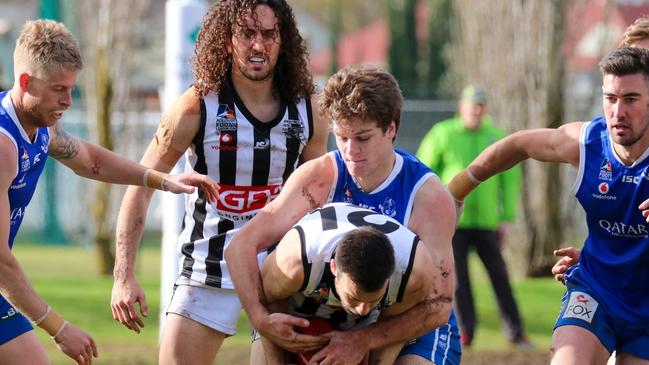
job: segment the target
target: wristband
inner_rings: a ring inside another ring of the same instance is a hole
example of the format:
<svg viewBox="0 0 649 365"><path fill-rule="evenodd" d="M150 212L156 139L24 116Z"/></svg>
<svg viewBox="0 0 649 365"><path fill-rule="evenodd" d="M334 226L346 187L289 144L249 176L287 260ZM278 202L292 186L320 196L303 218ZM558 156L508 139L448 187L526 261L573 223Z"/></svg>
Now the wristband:
<svg viewBox="0 0 649 365"><path fill-rule="evenodd" d="M32 322L34 326L39 326L43 321L50 313L52 309L51 306L48 305L45 313L41 317L37 319Z"/></svg>
<svg viewBox="0 0 649 365"><path fill-rule="evenodd" d="M69 323L68 321L64 321L63 323L56 333L50 337L56 342L57 341L56 337L60 335L64 329Z"/></svg>
<svg viewBox="0 0 649 365"><path fill-rule="evenodd" d="M55 336L59 331L65 322L61 316L57 313L51 309L50 309L46 316L39 322L38 326L47 332L51 336Z"/></svg>
<svg viewBox="0 0 649 365"><path fill-rule="evenodd" d="M468 166L465 170L468 178L470 179L472 183L473 183L477 186L483 181L474 176Z"/></svg>
<svg viewBox="0 0 649 365"><path fill-rule="evenodd" d="M145 172L143 176L143 186L160 190L165 190L164 184L168 175L155 170L149 168Z"/></svg>
<svg viewBox="0 0 649 365"><path fill-rule="evenodd" d="M468 169L465 169L453 177L453 179L448 183L448 189L452 196L458 201L463 201L464 199L480 182L477 178L470 173Z"/></svg>

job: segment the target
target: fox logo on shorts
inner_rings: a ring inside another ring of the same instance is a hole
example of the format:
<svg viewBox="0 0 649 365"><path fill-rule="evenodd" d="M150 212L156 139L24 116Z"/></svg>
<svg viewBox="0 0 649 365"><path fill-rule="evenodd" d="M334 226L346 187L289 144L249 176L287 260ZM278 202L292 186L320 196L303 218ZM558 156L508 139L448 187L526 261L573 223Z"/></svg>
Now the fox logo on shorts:
<svg viewBox="0 0 649 365"><path fill-rule="evenodd" d="M589 323L592 323L593 318L598 306L598 302L588 294L583 292L576 291L571 293L565 310L562 317L565 318L575 318L583 320Z"/></svg>

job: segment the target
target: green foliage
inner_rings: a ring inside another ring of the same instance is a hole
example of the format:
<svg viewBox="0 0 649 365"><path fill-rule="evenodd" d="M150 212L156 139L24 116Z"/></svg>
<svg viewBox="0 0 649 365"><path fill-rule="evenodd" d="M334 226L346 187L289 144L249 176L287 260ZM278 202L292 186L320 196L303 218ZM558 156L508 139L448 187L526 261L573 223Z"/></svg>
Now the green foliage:
<svg viewBox="0 0 649 365"><path fill-rule="evenodd" d="M390 44L388 54L388 61L391 73L396 77L406 98L429 98L437 95L441 80L446 72L446 65L444 61L444 53L446 46L450 41L451 11L451 0L428 0L428 27L427 42L417 38L416 12L420 1L414 0L384 0L385 13L388 19L390 38Z"/></svg>
<svg viewBox="0 0 649 365"><path fill-rule="evenodd" d="M560 308L561 300L565 287L551 278L518 278L510 273L514 293L523 321L525 330L530 339L538 349L546 349L550 348L552 330ZM500 324L500 319L491 284L482 264L474 253L470 257L470 273L477 314L478 325L473 344L475 349L501 350L509 347Z"/></svg>

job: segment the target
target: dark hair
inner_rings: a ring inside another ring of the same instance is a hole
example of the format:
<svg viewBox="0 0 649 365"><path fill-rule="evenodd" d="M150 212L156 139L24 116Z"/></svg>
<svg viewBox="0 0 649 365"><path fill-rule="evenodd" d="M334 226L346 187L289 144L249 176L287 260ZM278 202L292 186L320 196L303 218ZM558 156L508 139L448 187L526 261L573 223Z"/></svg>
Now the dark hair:
<svg viewBox="0 0 649 365"><path fill-rule="evenodd" d="M638 73L642 73L646 81L649 83L649 50L641 47L625 47L617 49L606 56L600 61L599 66L603 76L607 75L624 76Z"/></svg>
<svg viewBox="0 0 649 365"><path fill-rule="evenodd" d="M210 90L220 93L232 66L231 57L227 50L226 46L231 40L236 28L242 24L247 13L252 11L259 5L266 5L270 7L278 19L278 24L281 43L278 61L275 67L274 80L274 85L280 97L289 102L296 102L301 98L306 98L315 92L315 88L311 74L308 67L308 55L305 42L299 32L291 7L283 0L220 0L211 6L204 18L195 46L193 70L196 81L194 87L200 96L205 96Z"/></svg>
<svg viewBox="0 0 649 365"><path fill-rule="evenodd" d="M348 275L353 282L362 290L368 292L374 292L381 289L392 274L395 266L394 250L387 236L375 228L369 226L365 226L353 230L345 234L341 239L336 249L335 260L336 266L339 271Z"/></svg>
<svg viewBox="0 0 649 365"><path fill-rule="evenodd" d="M333 122L339 122L343 119L348 120L355 118L365 121L375 121L384 132L389 128L391 122L395 121L397 130L399 126L402 100L402 94L396 79L389 73L376 67L365 65L354 65L343 68L329 78L319 100L319 108L322 114L327 117Z"/></svg>

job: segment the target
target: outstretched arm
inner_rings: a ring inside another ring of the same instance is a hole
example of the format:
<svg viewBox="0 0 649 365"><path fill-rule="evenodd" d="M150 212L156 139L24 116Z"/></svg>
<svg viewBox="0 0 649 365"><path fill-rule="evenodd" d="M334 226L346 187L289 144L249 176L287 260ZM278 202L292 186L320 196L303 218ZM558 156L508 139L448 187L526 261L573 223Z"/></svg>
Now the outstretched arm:
<svg viewBox="0 0 649 365"><path fill-rule="evenodd" d="M310 211L324 204L326 200L333 182L333 166L329 156L323 156L301 166L291 175L282 191L277 198L265 207L236 234L224 253L237 294L252 324L262 335L286 349L293 352L304 352L315 348L320 342L318 337L301 335L293 330L291 326L298 325L304 327L308 325L308 321L285 315L271 315L267 307L267 303L260 278L257 260L257 254L281 239L286 232L301 218ZM289 324L288 317L292 319Z"/></svg>
<svg viewBox="0 0 649 365"><path fill-rule="evenodd" d="M61 162L80 176L109 183L123 184L141 186L178 193L193 193L196 187L202 188L206 193L209 199L215 199L218 189L216 183L205 176L194 172L175 175L167 175L141 165L120 156L102 147L76 138L65 132L59 123L49 128L50 134L49 155Z"/></svg>
<svg viewBox="0 0 649 365"><path fill-rule="evenodd" d="M17 153L14 146L5 135L0 134L0 156L3 156L3 162L0 166L0 294L13 304L19 311L44 330L53 338L60 350L79 364L90 364L92 357L98 356L96 344L90 335L70 324L50 308L36 292L27 279L18 262L9 248L10 216L10 206L8 194L11 183L16 175L17 161Z"/></svg>
<svg viewBox="0 0 649 365"><path fill-rule="evenodd" d="M520 162L529 158L545 162L557 162L568 163L576 167L579 163L579 138L583 122L574 122L562 126L556 129L535 129L518 131L496 142L484 150L470 165L467 169L457 174L448 184L449 190L456 199L461 201L482 181L508 169Z"/></svg>

